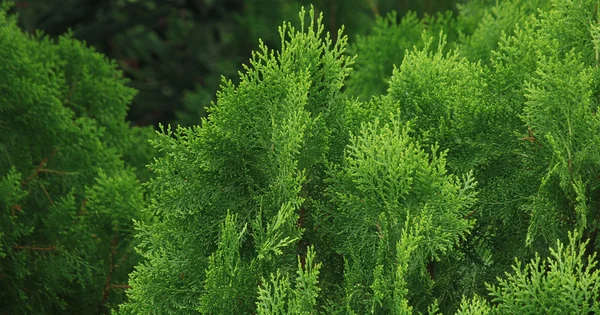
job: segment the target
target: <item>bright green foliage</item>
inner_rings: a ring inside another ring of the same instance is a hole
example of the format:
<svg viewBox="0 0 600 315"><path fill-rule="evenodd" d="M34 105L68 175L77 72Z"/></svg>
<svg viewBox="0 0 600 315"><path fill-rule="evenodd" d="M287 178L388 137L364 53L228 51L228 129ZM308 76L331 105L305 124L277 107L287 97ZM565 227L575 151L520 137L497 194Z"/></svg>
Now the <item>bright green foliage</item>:
<svg viewBox="0 0 600 315"><path fill-rule="evenodd" d="M503 133L497 124L500 110L488 102L488 94L483 69L478 65L461 58L453 51L442 53L445 43L442 37L435 53L428 52L432 41L428 38L422 50L415 50L407 54L401 66L396 69L391 79L387 97L399 104L402 113L401 117L404 122L412 121L419 138L429 144L440 143L444 149L451 149L451 168L458 169L459 174L467 172L475 165L488 162L484 159L490 159L489 148L490 144L483 138L493 130L493 133Z"/></svg>
<svg viewBox="0 0 600 315"><path fill-rule="evenodd" d="M296 31L289 23L280 28L282 52L269 51L263 44L250 62L237 87L230 82L224 82L216 104L211 110L210 120L204 121L201 128L179 128L171 138L169 132L155 142L155 146L166 154L165 158L158 160L151 166L158 176L148 184L157 196L148 210L156 216L158 222L140 227L147 260L138 267L131 280L130 303L124 306L124 310L134 313L208 312L207 307L212 307L209 312L227 314L253 312L259 288L270 292L270 287L261 287L262 278L272 280L275 292L280 292L285 278L296 269L297 255L304 261L307 249L300 240L310 215L305 208L306 200L314 194L319 194L327 155L338 154L328 149L343 146L337 132L330 127L341 123L339 116L344 100L338 95L352 59L343 57L345 38L340 38L334 46L329 39L320 40L323 28L311 15L310 25L304 26L305 13L301 13L301 31ZM246 241L222 243L224 239L233 240L231 222L218 229L229 211L237 217L237 223L248 228ZM217 287L236 297L224 304L202 289ZM224 270L234 270L238 278L225 287ZM238 254L231 247L225 248L225 243L240 249ZM231 283L240 284L232 288Z"/></svg>
<svg viewBox="0 0 600 315"><path fill-rule="evenodd" d="M0 12L0 122L0 278L0 309L8 314L103 313L122 302L128 274L138 259L133 250L133 218L140 219L140 210L145 205L142 187L137 179L135 167L139 176L148 176L142 166L148 160L147 130L131 129L125 121L126 109L135 92L124 86L125 81L112 63L107 62L105 58L66 36L54 41L40 35L32 36L25 34L16 27L14 17L6 16L6 6L1 6Z"/></svg>
<svg viewBox="0 0 600 315"><path fill-rule="evenodd" d="M569 243L566 247L558 240L556 249L550 249L551 257L543 260L538 256L523 268L518 260L513 268L515 274L507 274L506 279L499 279L499 286L490 286L490 293L494 302L500 304L494 309L494 313L505 314L560 314L597 314L600 310L600 271L596 269L596 256L586 257L585 253L587 243L580 243L576 240L582 236L576 232L569 235Z"/></svg>
<svg viewBox="0 0 600 315"><path fill-rule="evenodd" d="M338 95L351 60L342 57L345 43L343 36L333 48L327 39L320 39L322 27L311 14L311 26L303 33L285 25L281 30L283 51L274 54L265 48L254 57L237 87L225 82L210 117L201 128L181 128L170 137L170 132L154 143L167 154L152 166L159 176L149 184L158 196L149 210L157 216L158 222L141 227L146 259L132 276L129 303L122 308L131 313L164 313L191 312L224 314L256 312L269 313L311 313L343 302L349 312L404 312L412 304L425 311L433 301L431 276L425 267L455 252L455 247L466 235L473 222L465 219L474 200L473 182L469 176L462 180L446 173L444 153L426 153L395 117L392 124L368 124L360 119L361 105L345 100ZM308 244L331 259L320 271L327 281L318 281ZM328 288L320 297L317 282ZM349 130L358 130L359 137L350 139ZM299 274L294 283L290 280L294 271ZM422 286L422 292L406 289ZM294 268L299 258L300 268Z"/></svg>
<svg viewBox="0 0 600 315"><path fill-rule="evenodd" d="M600 312L600 273L596 267L597 263L595 252L592 256L585 256L587 241L582 243L578 241L581 235L577 230L573 233L569 232L569 242L566 247L561 241L557 241L556 248L550 248L550 257L542 259L537 255L523 268L521 262L517 260L512 273L506 273L506 279L498 278L498 285L488 285L493 302L492 306L480 297L476 296L470 300L464 299L457 314L470 314L474 315L495 314L594 314Z"/></svg>
<svg viewBox="0 0 600 315"><path fill-rule="evenodd" d="M438 155L434 147L431 155L422 150L417 142L408 135L408 130L400 127L397 120L391 125L380 125L376 122L362 126L359 136L351 141L346 152L346 157L339 170L332 175L329 195L332 203L330 213L325 213L332 221L330 226L325 226L333 236L330 242L336 251L344 256L346 261L345 284L344 288L348 307L359 314L368 312L393 313L400 311L395 305L403 298L398 292L404 290L407 281L412 289L407 295L413 303L426 308L432 282L425 268L428 260L437 261L454 250L454 246L468 231L472 222L462 219L470 212L468 207L473 201L473 184L468 176L464 182L446 174L444 154ZM385 275L396 274L397 279Z"/></svg>
<svg viewBox="0 0 600 315"><path fill-rule="evenodd" d="M289 277L280 274L278 269L276 275L270 274L269 283L263 277L262 281L263 285L259 290L259 294L257 304L257 314L313 314L320 289L318 286L318 279L320 264L314 263L315 257L314 249L308 247L304 263L299 257L298 262L298 267L295 288L291 289Z"/></svg>
<svg viewBox="0 0 600 315"><path fill-rule="evenodd" d="M360 53L355 72L350 73L351 58L344 57L346 39L340 36L334 46L312 13L308 29L303 11L299 31L286 24L280 30L282 51L271 52L262 44L236 86L225 80L209 117L201 127L168 129L154 144L165 155L151 166L158 176L148 184L155 197L147 210L156 220L140 225L141 250L146 258L131 276L130 300L122 306L123 313L304 314L407 314L422 313L497 314L594 312L600 292L594 253L598 251L600 187L600 129L598 119L600 25L595 0L507 1L495 5L481 0L462 7L457 18L450 15L420 21L410 14L397 23L394 14L379 20L371 35L359 39L354 51ZM350 74L347 90L341 92L346 75ZM522 269L520 262L533 261Z"/></svg>
<svg viewBox="0 0 600 315"><path fill-rule="evenodd" d="M482 195L477 203L471 205L464 215L469 219L480 218L479 213L487 213L488 195L496 193L497 185L493 180L503 173L511 161L505 150L513 142L514 132L511 128L510 111L494 102L487 85L485 68L459 57L455 51L443 52L443 41L436 52L429 52L427 47L421 50L416 49L408 54L400 67L395 70L390 82L387 98L401 108L401 120L414 125L416 137L422 142L428 145L439 145L443 151L447 149L448 169L455 174L464 174L472 170L478 182L477 189ZM472 235L462 242L461 255L440 262L435 265L437 284L435 290L439 297L443 312L449 312L448 305L455 305L462 299L461 294L470 294L474 291L483 294L482 287L477 286L482 282L472 280L482 276L481 264L490 264L490 249L481 242L486 241L490 226L485 220L476 224Z"/></svg>
<svg viewBox="0 0 600 315"><path fill-rule="evenodd" d="M355 44L351 46L351 53L358 54L355 71L348 81L348 92L365 100L371 97L384 94L388 87L388 83L394 66L399 67L403 62L407 50L412 51L414 46L418 51L426 47L432 51L437 51L439 42L444 49L457 48L457 54L473 62L481 61L485 64L489 63L491 53L497 47L502 35L512 35L515 29L521 26L533 15L537 14L539 10L548 6L548 0L524 1L520 0L498 1L475 0L464 4L457 4L459 13L456 17L450 12L443 13L418 19L414 13L409 13L402 17L399 22L396 13L392 12L384 17L378 17L375 24L367 36L358 36ZM429 37L434 37L433 45L427 43ZM441 32L447 37L446 41L441 41Z"/></svg>
<svg viewBox="0 0 600 315"><path fill-rule="evenodd" d="M461 6L457 17L447 14L418 19L412 13L398 21L394 13L378 20L370 35L359 38L352 52L360 55L351 74L354 57L346 57L347 38L339 32L332 38L325 34L321 17L301 11L298 30L288 23L279 28L280 50L272 51L262 43L236 84L224 79L217 100L201 127L166 129L152 143L164 155L149 165L156 176L147 183L152 203L146 204L140 181L150 178L143 165L149 157L148 130L129 128L124 117L134 93L114 65L68 36L56 40L23 34L2 8L0 12L0 278L0 310L10 314L95 313L118 312L136 314L386 314L442 313L481 314L598 313L600 288L596 258L600 218L600 123L597 116L600 91L600 17L597 0L505 1L494 4L483 0ZM133 219L136 223L142 260L131 275L125 301L126 278L139 258L133 250Z"/></svg>
<svg viewBox="0 0 600 315"><path fill-rule="evenodd" d="M533 219L530 229L530 238L542 234L551 242L564 230L560 225L566 224L584 229L590 226L597 226L599 213L590 212L591 209L598 209L598 200L590 199L590 194L597 194L600 182L597 177L600 164L599 139L600 122L595 114L597 105L592 100L594 73L598 70L585 67L573 53L568 53L563 61L553 56L540 56L536 72L527 89L524 120L535 133L540 146L538 163L542 162L548 166L548 170L533 201L532 208ZM564 217L566 222L555 221L560 217ZM568 201L569 207L560 206Z"/></svg>
<svg viewBox="0 0 600 315"><path fill-rule="evenodd" d="M490 53L492 67L470 64L458 57L448 58L438 53L430 57L424 53L408 55L390 81L389 96L399 103L406 120L413 120L419 135L432 143L439 142L442 149L448 149L449 169L456 173L472 168L478 184L479 200L473 210L477 223L470 239L464 244L468 260L475 258L477 264L467 269L447 267L453 279L469 279L470 285L461 280L447 285L485 294L479 284L468 289L472 284L484 281L494 281L491 275L501 275L514 257L529 259L535 251L548 256L547 247L557 239L565 240L568 231L576 227L584 229L583 237L592 239L589 250L596 251L597 221L598 187L598 166L597 77L594 42L597 19L592 17L596 1L556 1L548 11L542 11L539 18L529 17L522 27L515 26L514 36L503 36L498 51Z"/></svg>
<svg viewBox="0 0 600 315"><path fill-rule="evenodd" d="M13 18L0 15L0 55L0 96L0 283L0 309L13 313L101 313L123 302L125 278L134 262L131 221L135 218L142 260L130 275L127 299L117 312L129 314L515 314L599 312L600 285L596 257L600 244L600 122L597 115L600 98L600 17L597 0L506 1L496 2L481 0L460 6L458 17L449 13L421 19L410 13L399 21L394 13L378 20L370 35L359 37L350 57L346 55L347 38L340 31L332 37L324 32L323 19L301 9L298 29L286 22L279 30L281 48L274 52L261 42L237 84L225 79L208 116L199 127L164 129L151 143L163 154L149 166L156 175L146 183L152 201L146 206L138 179L150 177L139 166L147 157L149 148L139 143L146 131L129 128L123 118L133 94L112 64L66 36L54 42L41 36L27 37L14 26Z"/></svg>
<svg viewBox="0 0 600 315"><path fill-rule="evenodd" d="M496 49L499 41L503 35L512 35L516 27L523 26L524 22L532 15L536 15L540 9L541 10L548 6L549 1L545 0L509 0L507 1L496 1L495 6L481 8L481 1L474 1L461 7L462 14L459 18L458 24L469 25L468 21L460 21L469 18L474 14L468 11L480 11L476 13L483 15L477 20L477 25L473 28L465 28L459 41L460 55L472 61L481 61L488 64L492 51Z"/></svg>
<svg viewBox="0 0 600 315"><path fill-rule="evenodd" d="M491 313L491 309L489 305L486 300L477 295L475 295L471 300L463 299L460 305L460 309L455 313L458 315L483 315Z"/></svg>
<svg viewBox="0 0 600 315"><path fill-rule="evenodd" d="M582 236L576 229L573 233L569 232L568 243L566 247L559 239L556 244L556 248L550 248L550 257L542 259L537 255L523 268L521 262L517 260L511 273L506 273L506 279L498 278L498 285L487 285L493 302L492 306L480 297L476 296L471 300L464 299L457 314L581 314L595 314L600 312L600 272L596 267L597 261L595 252L592 256L586 256L587 241L582 243L578 239Z"/></svg>
<svg viewBox="0 0 600 315"><path fill-rule="evenodd" d="M513 180L496 182L504 187L515 186L515 179L525 184L517 193L513 204L504 204L498 209L498 213L506 213L505 217L510 217L509 213L524 212L531 218L526 235L528 244L538 242L540 253L558 237L564 241L568 230L577 227L583 230L586 237L596 238L598 212L592 210L598 207L598 152L595 148L598 144L598 121L596 116L598 87L594 40L594 30L599 20L590 16L596 5L596 1L557 1L551 3L551 9L540 14L540 18L532 18L521 28L517 28L514 36L505 36L499 44L499 50L492 54L492 68L489 74L490 86L500 105L513 111L513 132L519 135L520 146L513 145L512 151L518 155L509 171ZM589 246L595 246L593 240Z"/></svg>
<svg viewBox="0 0 600 315"><path fill-rule="evenodd" d="M236 301L238 296L244 295L243 289L248 285L239 281L249 277L248 273L250 270L241 264L239 251L245 234L245 228L238 234L236 225L237 217L228 215L223 226L222 225L217 249L209 258L204 287L206 294L202 296L201 301L200 311L204 313L211 313L218 309L220 313L235 313L237 306L231 301Z"/></svg>

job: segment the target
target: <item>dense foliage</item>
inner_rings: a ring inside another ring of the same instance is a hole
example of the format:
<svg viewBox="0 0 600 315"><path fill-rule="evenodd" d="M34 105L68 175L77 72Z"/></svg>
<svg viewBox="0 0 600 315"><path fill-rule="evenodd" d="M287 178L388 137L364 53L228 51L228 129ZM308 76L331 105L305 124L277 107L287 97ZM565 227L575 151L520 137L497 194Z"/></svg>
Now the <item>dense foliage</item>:
<svg viewBox="0 0 600 315"><path fill-rule="evenodd" d="M25 31L32 32L40 29L51 36L58 36L72 29L74 38L84 41L117 62L131 82L127 84L139 91L132 101L128 117L135 125L154 125L170 123L179 123L186 126L199 124L215 94L223 75L237 82L237 72L257 47L259 37L272 48L279 48L279 38L276 26L287 20L295 23L297 13L301 6L313 3L316 10L325 14L324 28L333 33L343 24L350 35L362 34L369 29L377 14L386 14L393 10L401 14L411 10L420 15L453 9L458 0L268 0L49 0L7 0L14 3L12 11L19 13L18 23Z"/></svg>
<svg viewBox="0 0 600 315"><path fill-rule="evenodd" d="M308 24L302 11L298 31L289 23L280 28L281 50L273 51L262 45L236 84L224 80L216 102L201 127L169 129L153 145L167 156L151 165L158 176L148 184L155 197L149 210L157 221L139 226L145 260L132 275L128 302L121 308L125 313L308 314L378 314L433 313L492 314L585 313L598 311L600 281L595 258L600 196L600 125L597 117L599 18L595 1L526 2L514 0L500 3L488 9L479 1L462 7L459 18L442 15L421 19L409 14L398 22L393 14L378 20L371 35L359 39L353 50L359 58L345 56L346 37L338 33L335 45L311 11ZM474 24L467 12L480 16Z"/></svg>
<svg viewBox="0 0 600 315"><path fill-rule="evenodd" d="M145 206L144 190L138 179L146 180L150 173L143 168L149 159L151 148L147 143L151 130L130 128L125 120L127 106L136 91L124 86L125 81L113 63L107 62L103 56L66 36L54 41L40 35L32 36L24 34L16 25L14 18L5 16L6 7L0 7L0 284L0 314L100 314L124 301L128 274L140 258L134 251L133 218L142 219L141 209Z"/></svg>
<svg viewBox="0 0 600 315"><path fill-rule="evenodd" d="M8 313L113 312L127 314L587 314L600 313L600 273L597 262L600 197L600 10L594 0L474 1L458 6L458 14L444 13L428 16L388 14L377 18L370 31L350 39L341 31L327 33L322 14L301 9L298 22L279 26L280 42L262 41L237 80L224 79L206 118L193 127L162 127L156 138L125 124L125 110L133 95L114 65L67 36L55 41L39 36L27 36L17 29L13 17L0 17L0 51L0 127L3 132L0 161L0 204L3 210L0 234L0 280ZM139 167L150 154L141 140L150 138L158 156L149 164L153 177ZM136 177L146 181L149 203ZM206 98L190 98L190 107ZM141 257L131 256L134 245Z"/></svg>

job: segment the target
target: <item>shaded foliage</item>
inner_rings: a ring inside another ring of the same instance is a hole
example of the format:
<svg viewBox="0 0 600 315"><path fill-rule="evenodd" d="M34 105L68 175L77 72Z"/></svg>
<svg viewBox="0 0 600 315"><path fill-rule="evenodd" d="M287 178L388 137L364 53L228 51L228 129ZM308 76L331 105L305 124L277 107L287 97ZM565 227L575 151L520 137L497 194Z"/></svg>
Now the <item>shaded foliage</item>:
<svg viewBox="0 0 600 315"><path fill-rule="evenodd" d="M130 128L125 120L127 106L136 92L124 85L126 81L113 63L68 36L53 40L41 35L25 35L16 25L15 17L6 16L6 6L0 9L0 120L0 260L0 309L8 314L105 313L123 301L128 274L139 258L133 250L133 218L142 219L140 211L145 205L144 192L138 179L149 178L149 172L143 166L149 160L151 149L146 140L153 135L149 129Z"/></svg>
<svg viewBox="0 0 600 315"><path fill-rule="evenodd" d="M187 126L199 124L214 97L222 76L235 80L242 64L248 61L260 38L270 47L279 48L280 43L276 27L286 20L291 22L302 5L314 4L317 11L325 13L326 20L324 26L336 41L337 31L343 24L352 36L363 33L368 30L376 16L395 10L401 14L410 10L423 14L452 9L457 1L357 0L348 1L332 0L162 0L111 0L107 1L81 0L58 1L54 0L10 0L15 3L13 11L19 13L19 24L25 31L32 32L38 29L54 37L71 30L74 38L84 41L109 57L116 60L127 77L131 79L129 85L139 91L132 103L128 118L134 125L154 125L170 123L179 123Z"/></svg>

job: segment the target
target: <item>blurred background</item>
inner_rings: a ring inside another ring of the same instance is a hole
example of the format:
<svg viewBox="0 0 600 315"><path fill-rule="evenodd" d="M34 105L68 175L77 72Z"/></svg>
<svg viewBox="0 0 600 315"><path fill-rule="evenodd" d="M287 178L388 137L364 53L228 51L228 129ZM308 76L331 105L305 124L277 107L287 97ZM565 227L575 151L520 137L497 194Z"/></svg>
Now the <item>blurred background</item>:
<svg viewBox="0 0 600 315"><path fill-rule="evenodd" d="M53 37L70 32L72 36L87 43L116 62L130 80L130 85L139 91L131 106L128 117L132 125L180 124L186 126L200 123L200 118L206 116L205 107L210 106L223 76L236 82L238 72L250 57L252 50L257 48L260 37L270 48L279 49L280 41L277 29L283 21L298 22L297 14L301 6L313 5L318 13L323 11L325 29L336 39L338 29L343 25L351 43L357 35L368 35L376 17L385 15L393 10L399 19L411 10L421 17L443 11L454 10L462 0L239 0L11 0L14 4L11 10L19 15L20 26L26 31L34 34L37 29Z"/></svg>

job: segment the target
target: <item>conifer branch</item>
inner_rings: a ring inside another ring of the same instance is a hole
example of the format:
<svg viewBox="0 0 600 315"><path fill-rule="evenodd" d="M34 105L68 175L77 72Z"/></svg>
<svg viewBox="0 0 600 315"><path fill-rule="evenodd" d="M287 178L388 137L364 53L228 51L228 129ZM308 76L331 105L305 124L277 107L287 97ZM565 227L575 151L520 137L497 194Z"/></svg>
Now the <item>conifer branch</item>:
<svg viewBox="0 0 600 315"><path fill-rule="evenodd" d="M52 157L57 153L57 149L55 148L51 154L47 157L42 160L39 164L34 172L26 179L22 181L22 186L24 186L29 182L36 176L49 160Z"/></svg>
<svg viewBox="0 0 600 315"><path fill-rule="evenodd" d="M153 132L130 129L126 119L126 111L135 91L126 85L123 75L112 62L68 35L56 40L43 36L29 36L16 25L17 19L11 17L9 5L0 5L0 63L8 65L9 71L0 71L0 82L8 82L0 88L14 93L0 93L0 131L0 203L4 212L0 224L0 283L0 314L43 314L58 309L67 314L109 312L127 298L116 290L108 302L108 290L130 289L126 278L136 261L125 257L119 267L114 265L124 252L129 254L133 219L141 219L141 210L146 204L140 176L151 155L147 141ZM86 214L86 200L101 200L103 207L112 211L101 211L89 220L77 220L72 215ZM115 232L115 226L100 223L120 221L126 234ZM79 92L86 101L72 108ZM93 305L88 302L102 297L106 305ZM113 242L110 269L106 259L111 253L110 240L117 236ZM148 146L143 150L126 151L135 146ZM98 258L99 246L103 249L104 260ZM86 76L85 84L81 84L82 75ZM54 199L58 202L47 211Z"/></svg>

